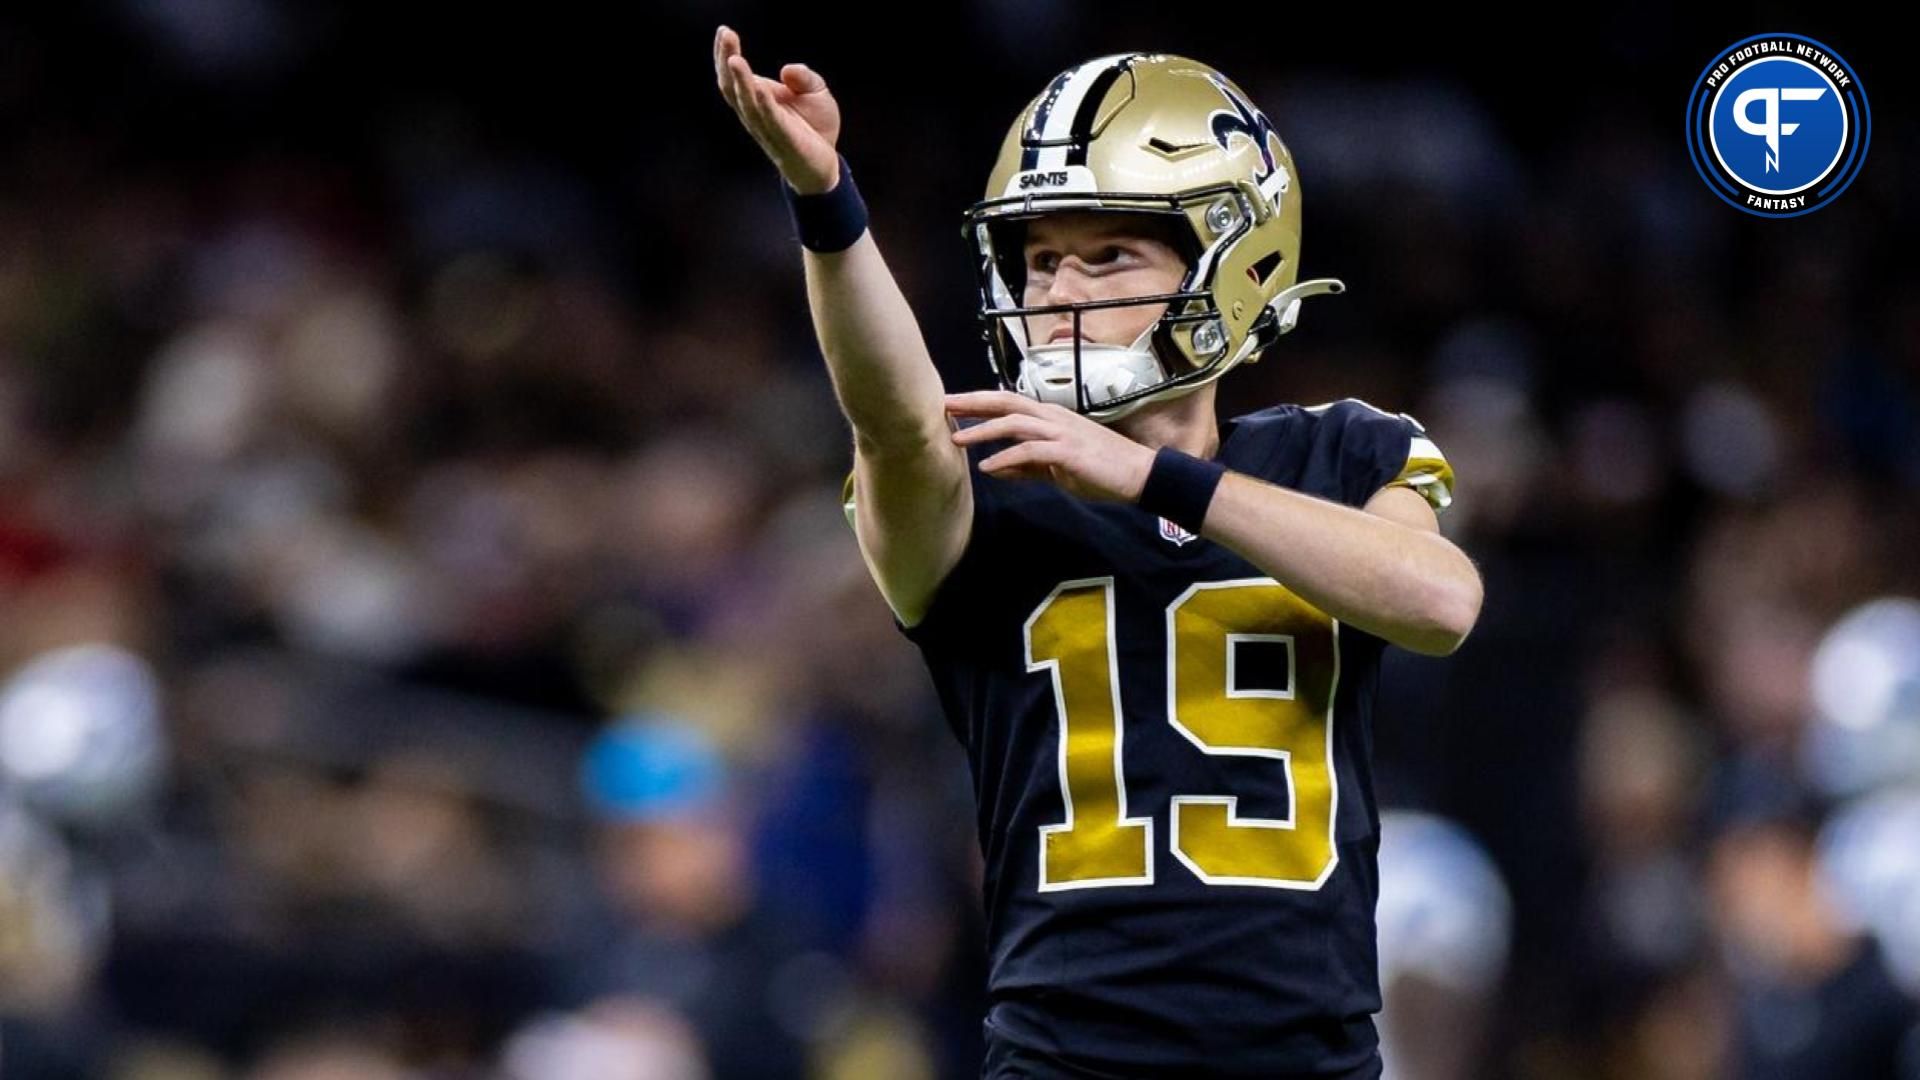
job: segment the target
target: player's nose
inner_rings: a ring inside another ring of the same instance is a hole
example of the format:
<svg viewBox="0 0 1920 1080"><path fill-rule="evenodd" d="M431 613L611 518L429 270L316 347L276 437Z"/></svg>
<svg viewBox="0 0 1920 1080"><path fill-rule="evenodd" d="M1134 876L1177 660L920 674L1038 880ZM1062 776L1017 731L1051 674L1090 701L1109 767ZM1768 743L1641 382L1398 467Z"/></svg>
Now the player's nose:
<svg viewBox="0 0 1920 1080"><path fill-rule="evenodd" d="M1082 302L1089 298L1088 281L1083 273L1069 264L1063 264L1052 277L1048 287L1047 297L1048 303L1053 304Z"/></svg>

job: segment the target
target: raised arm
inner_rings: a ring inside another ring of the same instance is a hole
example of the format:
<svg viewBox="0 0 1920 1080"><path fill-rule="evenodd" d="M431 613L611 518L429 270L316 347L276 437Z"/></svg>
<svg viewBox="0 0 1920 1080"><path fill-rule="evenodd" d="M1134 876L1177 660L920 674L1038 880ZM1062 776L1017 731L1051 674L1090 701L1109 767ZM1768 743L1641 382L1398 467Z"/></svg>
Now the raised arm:
<svg viewBox="0 0 1920 1080"><path fill-rule="evenodd" d="M974 511L965 450L954 443L943 405L943 387L916 320L870 232L865 232L847 250L830 253L802 250L813 322L838 402L854 433L856 532L865 560L884 597L905 624L918 623L940 582L962 555ZM723 96L793 190L803 196L829 192L840 182L839 110L822 77L803 64L786 64L777 80L756 75L741 54L738 34L722 25L713 45L716 77Z"/></svg>

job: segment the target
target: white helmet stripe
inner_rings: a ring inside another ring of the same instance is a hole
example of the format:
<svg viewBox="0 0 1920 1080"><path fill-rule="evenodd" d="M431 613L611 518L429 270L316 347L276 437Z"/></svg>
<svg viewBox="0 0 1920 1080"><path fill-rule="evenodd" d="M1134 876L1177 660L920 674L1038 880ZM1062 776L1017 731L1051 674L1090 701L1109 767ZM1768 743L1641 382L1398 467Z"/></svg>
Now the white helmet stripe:
<svg viewBox="0 0 1920 1080"><path fill-rule="evenodd" d="M1044 142L1057 142L1061 145L1041 147L1034 168L1064 168L1071 147L1068 141L1073 134L1076 119L1090 90L1097 84L1104 86L1109 82L1100 77L1129 58L1134 54L1115 54L1084 63L1070 73L1056 96L1042 105L1036 119L1041 127L1037 135Z"/></svg>

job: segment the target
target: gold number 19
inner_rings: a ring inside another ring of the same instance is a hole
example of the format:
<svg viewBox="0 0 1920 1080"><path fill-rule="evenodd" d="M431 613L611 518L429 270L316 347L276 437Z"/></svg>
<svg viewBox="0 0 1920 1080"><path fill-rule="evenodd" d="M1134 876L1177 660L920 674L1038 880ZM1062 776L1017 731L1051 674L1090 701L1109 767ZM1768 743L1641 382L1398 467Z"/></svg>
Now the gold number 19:
<svg viewBox="0 0 1920 1080"><path fill-rule="evenodd" d="M1338 795L1332 756L1332 709L1339 671L1338 623L1269 577L1196 583L1166 608L1167 721L1204 754L1270 759L1285 771L1291 807L1284 819L1240 816L1236 796L1222 791L1171 797L1171 853L1208 884L1319 889L1337 862L1332 830ZM1064 582L1027 618L1024 633L1028 671L1050 673L1060 725L1058 762L1066 820L1040 828L1040 886L1041 891L1152 884L1154 818L1130 815L1122 759L1123 739L1111 576ZM1288 667L1281 680L1268 673L1260 688L1241 686L1237 646L1246 641L1279 646Z"/></svg>

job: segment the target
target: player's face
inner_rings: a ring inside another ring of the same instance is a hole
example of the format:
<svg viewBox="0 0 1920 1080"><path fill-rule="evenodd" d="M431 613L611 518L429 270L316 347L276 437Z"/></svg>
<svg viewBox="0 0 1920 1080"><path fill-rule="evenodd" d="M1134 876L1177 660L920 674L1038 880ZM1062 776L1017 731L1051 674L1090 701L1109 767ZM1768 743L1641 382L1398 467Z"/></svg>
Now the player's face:
<svg viewBox="0 0 1920 1080"><path fill-rule="evenodd" d="M1165 231L1135 218L1100 212L1071 212L1036 219L1028 228L1025 246L1026 279L1023 305L1042 306L1159 294L1176 291L1187 270L1181 254L1164 238ZM1166 302L1097 309L1080 313L1081 337L1092 343L1130 345L1166 310ZM1071 312L1027 317L1028 341L1034 345L1068 341L1074 329Z"/></svg>

